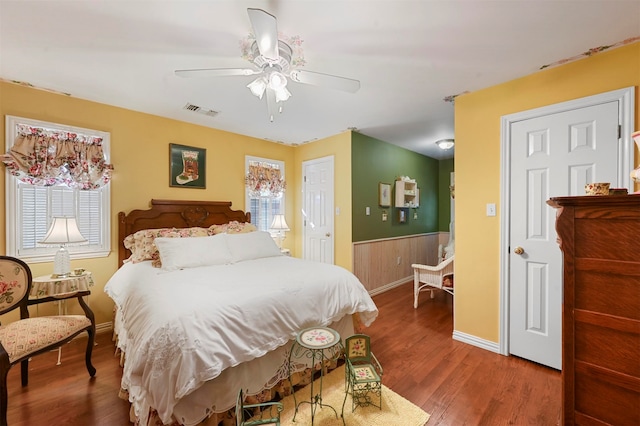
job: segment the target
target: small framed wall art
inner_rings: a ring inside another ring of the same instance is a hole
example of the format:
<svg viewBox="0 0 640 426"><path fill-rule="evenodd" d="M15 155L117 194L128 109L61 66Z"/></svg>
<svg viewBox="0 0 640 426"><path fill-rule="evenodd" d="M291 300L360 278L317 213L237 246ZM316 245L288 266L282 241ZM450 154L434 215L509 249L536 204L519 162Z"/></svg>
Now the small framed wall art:
<svg viewBox="0 0 640 426"><path fill-rule="evenodd" d="M407 219L407 211L406 213L405 209L399 209L399 215L398 220L399 218L399 223L406 223Z"/></svg>
<svg viewBox="0 0 640 426"><path fill-rule="evenodd" d="M206 178L205 173L206 167L206 149L174 144L170 144L170 181L169 183L171 187L183 187L205 189L206 185Z"/></svg>
<svg viewBox="0 0 640 426"><path fill-rule="evenodd" d="M380 184L379 182L379 198L378 196L379 202L379 206L382 207L390 207L391 205L391 184L381 182Z"/></svg>

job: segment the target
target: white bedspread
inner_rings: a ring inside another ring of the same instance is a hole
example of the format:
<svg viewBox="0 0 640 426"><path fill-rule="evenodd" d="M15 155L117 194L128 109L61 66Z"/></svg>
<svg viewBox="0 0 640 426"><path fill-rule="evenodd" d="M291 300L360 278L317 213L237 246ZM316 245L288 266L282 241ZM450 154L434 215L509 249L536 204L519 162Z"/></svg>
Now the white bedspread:
<svg viewBox="0 0 640 426"><path fill-rule="evenodd" d="M127 352L122 384L129 392L134 409L142 411L149 406L155 408L163 422L170 423L176 404L206 382L217 377L226 369L260 357L285 345L303 328L318 325L326 326L340 320L346 315L360 313L360 319L366 327L376 318L378 311L367 291L354 275L340 267L283 256L277 256L224 265L203 267L167 272L151 266L151 262L127 263L114 274L105 287L105 292L114 300L121 315L120 345Z"/></svg>

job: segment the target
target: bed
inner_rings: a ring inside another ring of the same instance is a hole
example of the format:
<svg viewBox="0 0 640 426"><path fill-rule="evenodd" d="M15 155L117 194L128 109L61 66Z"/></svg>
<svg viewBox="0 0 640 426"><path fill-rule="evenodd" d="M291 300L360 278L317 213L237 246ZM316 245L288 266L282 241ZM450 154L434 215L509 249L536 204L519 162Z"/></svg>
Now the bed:
<svg viewBox="0 0 640 426"><path fill-rule="evenodd" d="M250 214L231 209L231 202L152 200L150 209L119 213L119 268L105 286L105 291L115 302L114 330L117 347L124 355L121 395L130 400L132 421L142 425L235 424L232 413L240 388L261 401L289 389L290 370L297 373L291 376L294 383L304 381L309 366L306 358L293 359L288 365L288 352L297 331L310 326L331 326L344 338L354 333L354 329L371 325L378 313L376 306L364 287L352 273L340 267L284 256L268 233L257 231L250 223Z"/></svg>

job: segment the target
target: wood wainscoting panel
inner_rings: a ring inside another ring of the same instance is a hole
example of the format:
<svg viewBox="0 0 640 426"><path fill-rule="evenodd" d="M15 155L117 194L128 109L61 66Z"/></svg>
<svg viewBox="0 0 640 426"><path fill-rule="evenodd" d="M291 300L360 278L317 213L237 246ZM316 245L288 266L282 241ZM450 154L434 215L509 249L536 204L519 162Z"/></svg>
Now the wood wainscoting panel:
<svg viewBox="0 0 640 426"><path fill-rule="evenodd" d="M417 263L431 265L436 265L439 240L439 233L432 233L358 242L353 244L353 272L363 284L370 294L377 294L413 279L413 271L412 264Z"/></svg>

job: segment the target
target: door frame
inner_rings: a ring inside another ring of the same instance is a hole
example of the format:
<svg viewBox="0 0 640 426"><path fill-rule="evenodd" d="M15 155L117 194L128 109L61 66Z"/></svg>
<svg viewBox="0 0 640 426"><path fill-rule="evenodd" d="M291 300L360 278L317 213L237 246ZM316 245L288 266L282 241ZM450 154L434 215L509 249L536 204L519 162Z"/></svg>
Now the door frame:
<svg viewBox="0 0 640 426"><path fill-rule="evenodd" d="M619 102L620 108L619 123L621 124L618 157L619 170L618 175L618 181L632 193L630 173L634 168L634 143L630 136L634 128L634 114L635 86L625 88L555 104L502 116L501 121L501 136L500 203L501 208L499 269L500 273L500 297L499 308L500 312L499 337L499 353L503 355L509 355L509 279L510 261L509 250L511 217L510 204L510 175L511 153L510 147L511 135L510 130L512 123L520 121L615 101Z"/></svg>

